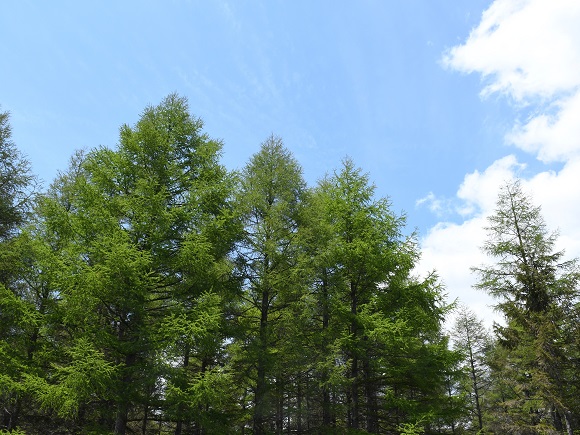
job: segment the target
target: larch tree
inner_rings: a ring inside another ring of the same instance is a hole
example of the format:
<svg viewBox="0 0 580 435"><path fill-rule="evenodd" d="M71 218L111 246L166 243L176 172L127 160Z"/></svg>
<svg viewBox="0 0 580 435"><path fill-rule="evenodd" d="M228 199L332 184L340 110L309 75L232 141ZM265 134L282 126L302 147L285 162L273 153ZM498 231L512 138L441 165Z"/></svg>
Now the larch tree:
<svg viewBox="0 0 580 435"><path fill-rule="evenodd" d="M335 363L343 358L339 344L343 331L344 322L337 320L341 318L340 309L343 305L339 297L344 293L345 282L338 273L339 265L334 254L334 244L336 233L328 212L330 199L323 181L320 186L312 189L305 215L305 223L301 236L301 241L303 248L300 267L304 270L308 281L309 297L304 298L305 306L299 323L303 334L309 337L310 349L304 351L308 356L308 364L304 367L311 373L304 373L306 379L311 378L315 387L309 391L303 388L311 408L309 418L310 427L316 427L321 431L333 431L339 425L342 418L342 386L344 382L344 371Z"/></svg>
<svg viewBox="0 0 580 435"><path fill-rule="evenodd" d="M565 332L570 330L570 316L578 302L578 285L580 274L575 260L564 261L564 251L554 251L557 234L548 232L539 207L534 206L523 190L519 181L505 185L500 191L495 212L489 217L488 236L482 250L497 262L491 265L474 268L480 277L476 287L498 299L496 306L505 316L505 326L496 325L496 332L504 358L500 364L495 364L496 369L510 371L510 376L496 376L512 383L511 394L499 396L505 405L495 408L504 411L502 415L496 415L496 424L500 426L502 431L528 431L532 433L543 433L550 430L573 432L577 426L578 416L576 397L578 390L578 380L574 372L578 369L577 360L574 354L573 336Z"/></svg>
<svg viewBox="0 0 580 435"><path fill-rule="evenodd" d="M346 159L340 171L322 180L316 190L313 201L320 210L311 230L317 235L312 246L314 279L313 296L319 307L317 314L320 336L319 342L323 349L317 368L322 384L322 425L346 426L349 431L364 430L372 434L396 430L400 423L421 421L423 427L436 418L436 407L429 407L444 395L444 378L456 355L447 349L447 342L441 332L441 321L446 310L435 275L422 280L412 277L411 272L419 256L414 235L403 236L405 217L394 214L386 198L374 198L375 188L350 159ZM421 379L420 372L429 373L428 378ZM432 404L424 407L419 404L428 402ZM321 245L315 246L318 237Z"/></svg>
<svg viewBox="0 0 580 435"><path fill-rule="evenodd" d="M341 313L340 323L343 329L341 339L345 370L344 376L349 380L345 397L348 427L354 429L366 428L371 433L378 429L376 384L371 366L372 345L363 320L366 308L372 303L380 285L387 280L390 271L394 271L402 221L392 213L386 200L378 200L373 199L374 187L369 184L368 177L356 168L352 160L344 160L343 169L321 182L319 189L327 196L325 213L333 231L330 249L335 272L341 281L340 292L337 296L342 306L336 311Z"/></svg>
<svg viewBox="0 0 580 435"><path fill-rule="evenodd" d="M205 414L212 411L213 403L206 397L196 397L215 377L223 341L220 335L222 320L222 293L230 271L226 256L230 249L234 231L228 204L232 185L226 172L218 163L221 144L203 134L201 121L190 116L186 99L172 94L159 105L146 108L135 126L124 125L120 132L120 142L117 149L98 148L77 158L69 171L58 178L42 201L39 209L41 229L47 245L58 245L58 250L42 262L61 298L63 333L67 335L69 344L55 374L38 388L43 404L70 418L84 418L119 435L138 429L145 434L153 416L163 412L175 422L175 432L179 434L184 424L202 428Z"/></svg>
<svg viewBox="0 0 580 435"><path fill-rule="evenodd" d="M405 216L394 213L388 198L377 198L374 184L347 158L341 168L308 190L297 161L278 137L270 136L239 174L230 174L219 163L221 143L202 133L202 122L190 114L186 99L173 94L143 111L135 126L122 125L118 147L77 152L68 167L37 200L29 219L26 198L30 178L26 164L11 144L7 116L0 117L3 158L0 164L0 384L3 429L14 430L18 424L25 432L201 435L231 433L277 434L288 433L449 433L461 405L447 394L446 386L455 379L461 353L450 350L441 322L449 309L436 273L423 278L412 275L420 253L415 233L405 236ZM558 363L566 383L560 396L549 396L554 415L574 426L575 393L573 354L578 355L578 325L552 308L550 296L530 312L548 312L563 332L556 336L566 347L566 356L541 361ZM566 287L561 279L556 299L579 312L572 293L563 291L575 282L571 273ZM524 343L518 328L505 328L505 342ZM543 349L555 352L546 335Z"/></svg>
<svg viewBox="0 0 580 435"><path fill-rule="evenodd" d="M242 171L241 188L237 199L238 211L244 226L243 236L238 245L238 270L244 285L240 313L238 319L244 331L236 344L240 350L239 357L248 370L252 402L250 406L253 433L258 435L282 430L283 418L280 403L284 381L277 356L277 352L287 336L283 327L293 304L298 300L301 290L301 281L297 266L300 247L297 234L299 229L305 191L305 184L300 166L278 137L270 136Z"/></svg>

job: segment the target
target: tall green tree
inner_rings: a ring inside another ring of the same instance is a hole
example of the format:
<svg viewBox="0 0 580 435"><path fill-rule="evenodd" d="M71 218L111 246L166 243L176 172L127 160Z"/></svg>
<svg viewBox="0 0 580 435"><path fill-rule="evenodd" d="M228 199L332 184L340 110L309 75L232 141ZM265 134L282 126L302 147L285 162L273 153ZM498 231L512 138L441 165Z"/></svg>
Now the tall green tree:
<svg viewBox="0 0 580 435"><path fill-rule="evenodd" d="M235 233L228 204L233 182L218 161L221 144L201 132L202 122L189 114L187 100L171 94L160 105L146 108L135 126L124 125L120 132L120 142L116 151L101 147L77 158L70 170L57 180L42 201L39 212L47 244L59 243L59 247L45 267L53 277L52 285L59 290L63 315L62 324L70 342L59 370L40 390L44 403L65 415L89 419L121 435L138 427L145 434L152 416L165 411L174 420L177 433L194 418L196 427L201 428L205 413L211 410L213 403L200 410L198 406L204 399L192 397L204 389L195 387L213 373L223 341L218 335L223 318L222 299L230 268L226 258ZM213 325L193 327L207 317ZM88 371L82 361L92 361L93 370Z"/></svg>
<svg viewBox="0 0 580 435"><path fill-rule="evenodd" d="M341 292L338 296L341 303L342 323L348 336L343 338L343 349L346 360L345 373L349 386L346 394L347 426L354 429L364 428L363 413L366 414L366 429L374 433L378 427L376 408L377 397L376 384L372 378L371 360L372 348L365 325L365 315L373 314L365 311L374 301L379 286L387 280L390 271L394 271L397 260L397 251L401 246L399 242L402 219L397 217L390 211L388 202L384 199L376 201L373 197L374 188L351 160L345 160L342 170L334 176L324 181L320 188L328 196L326 213L330 217L334 233L331 248L336 270L342 282Z"/></svg>
<svg viewBox="0 0 580 435"><path fill-rule="evenodd" d="M241 188L237 200L238 208L244 227L243 236L238 245L238 269L244 284L243 298L239 320L243 326L245 332L239 343L243 351L242 357L249 368L251 396L252 430L256 435L282 430L282 419L280 403L283 386L282 371L276 360L278 350L287 336L282 326L287 320L292 305L298 300L301 290L301 279L297 267L300 246L297 234L300 226L305 186L300 166L278 137L271 136L262 145L260 151L253 156L242 172Z"/></svg>
<svg viewBox="0 0 580 435"><path fill-rule="evenodd" d="M303 315L297 317L303 335L308 336L309 349L303 350L310 360L303 366L311 372L314 387L311 391L305 390L311 407L309 418L310 425L322 431L336 430L342 418L342 404L340 399L344 382L344 372L335 362L343 358L339 339L343 334L344 323L338 320L342 303L339 296L345 292L345 283L338 271L338 264L334 250L334 244L336 233L328 213L331 199L326 190L320 186L312 190L305 216L305 225L302 232L302 240L303 250L300 267L304 270L308 281L309 297L304 299L306 305L303 310Z"/></svg>
<svg viewBox="0 0 580 435"><path fill-rule="evenodd" d="M503 363L494 365L497 370L509 371L510 376L499 376L513 383L510 394L500 396L504 406L499 406L506 412L496 417L496 423L505 431L527 431L531 433L544 433L549 430L566 431L571 434L576 426L578 381L574 373L578 367L573 350L572 336L566 333L570 328L570 315L578 301L578 282L580 274L575 260L564 261L564 251L555 251L556 234L548 232L539 207L534 206L524 192L520 182L505 184L500 192L494 214L489 217L488 238L482 249L497 262L489 266L480 267L475 269L479 276L478 288L487 292L499 300L496 306L505 316L506 325L496 327L499 344L505 350Z"/></svg>
<svg viewBox="0 0 580 435"><path fill-rule="evenodd" d="M434 275L422 281L412 277L411 272L419 256L414 234L406 238L403 234L405 219L393 213L387 199L374 197L375 188L351 160L346 159L340 171L320 182L313 199L315 217L311 228L313 244L308 248L313 256L313 299L319 308L314 311L319 328L320 358L316 365L322 387L320 394L323 426L345 426L349 430L365 430L371 434L396 429L400 423L422 420L423 425L428 423L426 416L435 413L435 407L429 407L444 395L444 379L456 356L447 350L447 342L441 333L441 322L446 309ZM415 373L430 372L429 382L422 382ZM428 401L432 404L425 407L417 406Z"/></svg>

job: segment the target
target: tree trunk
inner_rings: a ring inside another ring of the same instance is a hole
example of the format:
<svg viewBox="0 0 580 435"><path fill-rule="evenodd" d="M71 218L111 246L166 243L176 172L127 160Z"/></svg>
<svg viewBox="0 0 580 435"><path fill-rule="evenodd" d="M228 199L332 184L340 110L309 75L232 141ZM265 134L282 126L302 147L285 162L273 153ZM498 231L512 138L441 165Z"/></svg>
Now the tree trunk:
<svg viewBox="0 0 580 435"><path fill-rule="evenodd" d="M174 434L176 435L180 435L182 434L183 426L183 421L181 416L184 410L182 404L180 404L178 408L178 420L177 420ZM190 351L189 346L187 346L185 350L184 357L183 366L182 366L184 371L187 371L188 365L189 367Z"/></svg>
<svg viewBox="0 0 580 435"><path fill-rule="evenodd" d="M365 378L366 412L367 413L366 424L366 430L370 433L378 433L378 407L376 391L374 381L372 378L371 366L367 356L363 363L363 367Z"/></svg>
<svg viewBox="0 0 580 435"><path fill-rule="evenodd" d="M574 431L570 420L570 415L571 413L567 411L564 411L564 418L566 425L566 427L567 435L573 435L574 433Z"/></svg>
<svg viewBox="0 0 580 435"><path fill-rule="evenodd" d="M115 422L114 433L116 435L126 435L126 429L128 418L128 407L126 401L122 401L117 404L117 410Z"/></svg>
<svg viewBox="0 0 580 435"><path fill-rule="evenodd" d="M195 421L194 435L203 435L206 433L206 429L202 425L200 421ZM202 378L206 375L207 367L212 363L207 359L209 358L204 357L201 363L200 373ZM207 412L209 409L208 405L205 405L201 403L198 406L199 415L203 415L203 412Z"/></svg>
<svg viewBox="0 0 580 435"><path fill-rule="evenodd" d="M137 355L135 354L130 354L125 357L125 373L121 381L120 392L120 398L117 404L114 433L117 435L126 435L129 408L128 395L129 386L132 381L130 371L135 364Z"/></svg>
<svg viewBox="0 0 580 435"><path fill-rule="evenodd" d="M324 276L322 282L322 319L323 341L323 348L326 352L328 345L328 341L326 337L326 332L329 326L330 317L328 287L328 282L326 276L326 271L323 271ZM323 385L322 388L322 425L326 428L331 426L331 401L329 388L327 383L329 379L328 371L325 368L321 375Z"/></svg>
<svg viewBox="0 0 580 435"><path fill-rule="evenodd" d="M359 387L359 367L357 351L353 349L351 351L351 358L352 358L349 377L351 382L350 389L349 414L349 427L357 430L360 426ZM352 315L350 330L354 342L356 343L358 338L358 329L357 320L358 300L357 287L355 283L351 282L350 286L351 308L351 317Z"/></svg>
<svg viewBox="0 0 580 435"><path fill-rule="evenodd" d="M148 421L148 416L149 406L146 404L144 408L144 414L142 424L142 435L146 435L147 431Z"/></svg>
<svg viewBox="0 0 580 435"><path fill-rule="evenodd" d="M266 431L265 425L266 421L266 393L267 389L266 376L266 354L268 347L267 338L269 299L269 291L262 291L261 312L259 335L259 354L257 360L257 377L255 395L253 422L253 431L254 435L263 435Z"/></svg>
<svg viewBox="0 0 580 435"><path fill-rule="evenodd" d="M322 395L323 399L322 406L322 421L323 427L327 428L331 426L332 422L331 409L331 397L330 392L327 386L323 386L322 389Z"/></svg>
<svg viewBox="0 0 580 435"><path fill-rule="evenodd" d="M297 432L298 434L302 434L302 401L303 397L302 395L301 380L299 375L297 378Z"/></svg>
<svg viewBox="0 0 580 435"><path fill-rule="evenodd" d="M282 435L283 431L284 411L284 389L282 380L279 375L276 379L277 404L276 413L276 435Z"/></svg>
<svg viewBox="0 0 580 435"><path fill-rule="evenodd" d="M350 414L350 418L349 427L354 429L358 429L360 424L359 392L358 379L358 358L355 356L352 361L350 377L351 379L351 389L350 387L351 395L350 393L351 399L350 407L351 409Z"/></svg>
<svg viewBox="0 0 580 435"><path fill-rule="evenodd" d="M11 410L4 406L3 413L3 423L5 428L9 431L17 428L21 406L22 398L18 397L14 406L13 406Z"/></svg>
<svg viewBox="0 0 580 435"><path fill-rule="evenodd" d="M474 359L471 343L468 342L469 346L468 346L470 362L471 373L475 404L476 406L476 412L478 420L478 426L480 431L483 429L482 414L480 403L480 394L477 380L475 364L475 357Z"/></svg>

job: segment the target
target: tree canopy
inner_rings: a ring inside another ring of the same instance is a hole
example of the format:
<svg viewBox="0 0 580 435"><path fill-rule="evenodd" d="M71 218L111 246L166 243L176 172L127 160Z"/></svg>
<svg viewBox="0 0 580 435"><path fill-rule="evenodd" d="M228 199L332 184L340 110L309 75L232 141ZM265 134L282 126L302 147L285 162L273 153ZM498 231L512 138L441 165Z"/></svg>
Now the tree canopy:
<svg viewBox="0 0 580 435"><path fill-rule="evenodd" d="M12 142L8 114L0 115L0 433L129 434L441 434L489 431L496 433L572 433L580 424L578 396L579 316L576 261L563 261L563 252L554 252L555 235L548 232L538 207L534 207L518 183L506 185L500 194L495 214L490 217L485 251L496 263L476 269L479 288L495 296L507 322L490 334L472 312L460 311L452 332L444 331L444 321L455 306L446 302L444 288L435 272L421 278L414 271L421 254L417 235L406 228L406 215L395 213L389 198L378 197L369 176L347 157L337 169L309 187L298 162L279 137L269 136L240 171L229 171L220 164L222 144L203 131L203 122L190 113L187 99L172 93L157 105L146 107L135 125L121 126L118 145L79 151L47 189L40 191L26 161Z"/></svg>

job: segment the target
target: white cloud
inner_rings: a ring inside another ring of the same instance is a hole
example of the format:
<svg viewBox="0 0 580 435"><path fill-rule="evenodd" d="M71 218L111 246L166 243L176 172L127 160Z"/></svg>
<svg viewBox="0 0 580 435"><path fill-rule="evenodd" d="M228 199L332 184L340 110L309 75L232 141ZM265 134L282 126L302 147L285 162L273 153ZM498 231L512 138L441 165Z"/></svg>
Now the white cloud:
<svg viewBox="0 0 580 435"><path fill-rule="evenodd" d="M557 244L557 249L565 249L567 257L580 257L580 227L577 220L580 215L580 159L574 159L568 161L560 172L548 171L539 173L525 182L524 187L531 195L535 204L541 205L543 215L550 230L558 230L560 234Z"/></svg>
<svg viewBox="0 0 580 435"><path fill-rule="evenodd" d="M461 201L462 206L458 210L459 214L466 217L475 213L480 213L487 214L494 208L496 201L499 187L514 179L515 174L525 166L517 162L515 156L509 155L496 161L482 173L477 170L470 174L467 174L456 195Z"/></svg>
<svg viewBox="0 0 580 435"><path fill-rule="evenodd" d="M538 104L538 113L514 127L513 132L506 137L507 141L527 152L533 153L543 162L565 161L580 154L580 125L577 121L580 117L580 9L578 0L496 0L483 14L479 26L474 29L465 43L448 50L443 59L444 66L467 73L478 72L486 79L481 95L497 93L511 97L518 103L531 105Z"/></svg>
<svg viewBox="0 0 580 435"><path fill-rule="evenodd" d="M580 84L580 53L578 49L580 42L580 3L576 0L496 0L483 14L479 26L473 30L464 44L452 48L444 58L444 64L453 69L469 73L477 72L489 80L482 91L484 95L496 92L505 92L517 100L525 100L531 97L550 97L557 93L568 92Z"/></svg>
<svg viewBox="0 0 580 435"><path fill-rule="evenodd" d="M540 161L547 162L564 162L572 158L580 156L580 109L580 91L569 97L556 100L553 104L556 110L556 114L541 113L531 118L523 125L517 125L506 138L507 141L525 151L535 154ZM580 72L580 68L576 71Z"/></svg>
<svg viewBox="0 0 580 435"><path fill-rule="evenodd" d="M485 240L485 228L487 224L487 217L493 209L499 188L503 183L513 177L511 170L519 166L512 155L498 161L482 173L476 171L466 175L457 195L461 208L460 212L469 213L470 217L461 223L441 222L434 226L422 240L421 245L422 256L417 269L421 271L436 270L446 288L449 301L457 300L466 305L490 326L495 321L501 321L500 316L494 312L492 306L494 302L484 293L473 288L477 278L470 269L489 262L480 249Z"/></svg>
<svg viewBox="0 0 580 435"><path fill-rule="evenodd" d="M466 221L461 224L442 222L433 227L423 240L422 245L421 270L436 270L448 290L450 301L459 298L465 303L475 303L481 300L481 294L471 288L475 282L475 278L470 272L470 268L482 263L485 259L478 248L484 242L484 234L485 218L477 217Z"/></svg>
<svg viewBox="0 0 580 435"><path fill-rule="evenodd" d="M506 141L543 162L562 162L563 166L558 172L547 170L533 174L523 181L523 188L530 193L535 204L540 205L549 228L560 232L557 249L566 248L567 258L580 256L580 229L577 222L580 211L580 82L580 3L576 0L496 0L483 14L480 24L473 30L464 44L452 48L444 56L443 62L448 68L467 73L478 73L484 78L482 96L494 93L507 97L514 103L514 120L520 115L519 110L525 107L532 115L522 122L515 121L513 129L506 137ZM421 270L437 269L448 290L451 299L458 297L490 325L492 318L500 319L486 306L493 303L492 299L470 288L476 278L468 269L486 261L479 250L485 237L486 216L493 212L499 186L518 175L523 167L512 154L497 160L483 172L475 171L466 175L456 194L456 200L460 204L457 210L464 222L460 224L438 223L422 241L423 255Z"/></svg>

